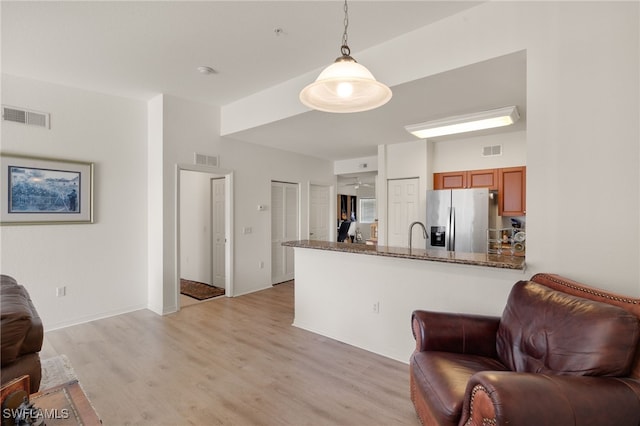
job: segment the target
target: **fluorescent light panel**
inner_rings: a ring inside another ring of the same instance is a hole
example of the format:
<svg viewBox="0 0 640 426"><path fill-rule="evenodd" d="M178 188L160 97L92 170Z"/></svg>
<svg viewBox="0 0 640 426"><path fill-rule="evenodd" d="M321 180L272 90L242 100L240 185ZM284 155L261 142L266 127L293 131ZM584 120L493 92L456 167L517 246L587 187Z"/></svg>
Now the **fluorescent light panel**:
<svg viewBox="0 0 640 426"><path fill-rule="evenodd" d="M412 125L405 126L406 130L419 138L431 138L441 136L468 132L510 125L516 122L520 117L516 106L511 106L492 110L450 117Z"/></svg>

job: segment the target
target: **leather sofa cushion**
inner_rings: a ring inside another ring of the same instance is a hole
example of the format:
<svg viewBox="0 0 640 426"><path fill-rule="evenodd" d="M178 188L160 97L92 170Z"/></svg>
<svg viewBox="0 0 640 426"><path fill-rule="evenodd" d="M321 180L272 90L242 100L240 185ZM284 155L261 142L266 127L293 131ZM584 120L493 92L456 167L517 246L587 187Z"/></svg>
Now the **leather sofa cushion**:
<svg viewBox="0 0 640 426"><path fill-rule="evenodd" d="M438 418L439 424L448 425L446 424L457 425L461 416L463 402L467 384L472 375L480 371L505 371L505 367L497 360L483 356L444 352L429 351L414 353L411 359L411 366L413 378L416 382L418 391L422 393L422 399L427 401L432 410L432 414Z"/></svg>
<svg viewBox="0 0 640 426"><path fill-rule="evenodd" d="M0 329L0 353L1 365L4 366L14 361L22 355L40 351L43 340L43 328L41 320L25 288L17 283L12 277L2 275L1 290Z"/></svg>
<svg viewBox="0 0 640 426"><path fill-rule="evenodd" d="M512 289L498 329L497 350L500 359L511 371L573 375L598 376L628 376L640 336L640 326L638 318L619 307L566 294L533 282L519 281Z"/></svg>

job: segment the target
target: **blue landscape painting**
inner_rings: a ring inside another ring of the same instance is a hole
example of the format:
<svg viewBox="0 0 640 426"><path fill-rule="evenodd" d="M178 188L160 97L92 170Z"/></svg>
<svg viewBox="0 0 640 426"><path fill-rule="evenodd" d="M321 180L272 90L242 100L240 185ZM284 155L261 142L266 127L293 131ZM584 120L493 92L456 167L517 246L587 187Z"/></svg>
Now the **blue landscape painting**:
<svg viewBox="0 0 640 426"><path fill-rule="evenodd" d="M9 166L9 213L80 213L80 172L43 169Z"/></svg>

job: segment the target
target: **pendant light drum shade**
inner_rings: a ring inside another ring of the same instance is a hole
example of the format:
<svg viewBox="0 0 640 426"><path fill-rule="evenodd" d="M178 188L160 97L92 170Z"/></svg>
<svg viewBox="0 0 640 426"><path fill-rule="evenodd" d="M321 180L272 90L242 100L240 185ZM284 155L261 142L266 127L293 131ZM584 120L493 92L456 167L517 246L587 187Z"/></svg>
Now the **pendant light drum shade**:
<svg viewBox="0 0 640 426"><path fill-rule="evenodd" d="M299 97L301 102L310 108L326 112L343 113L361 112L376 108L388 102L392 96L391 90L385 85L375 80L371 72L348 55L344 55L322 71L316 80L301 91Z"/></svg>

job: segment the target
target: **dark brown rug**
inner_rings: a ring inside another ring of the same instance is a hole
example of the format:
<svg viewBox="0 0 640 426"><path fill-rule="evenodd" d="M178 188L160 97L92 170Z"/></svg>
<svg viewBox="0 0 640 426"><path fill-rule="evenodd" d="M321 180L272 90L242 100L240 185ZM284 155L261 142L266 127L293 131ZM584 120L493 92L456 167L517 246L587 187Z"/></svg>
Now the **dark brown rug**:
<svg viewBox="0 0 640 426"><path fill-rule="evenodd" d="M215 297L225 295L225 289L223 288L213 286L203 283L184 279L180 279L180 290L181 294L200 300L204 300Z"/></svg>

